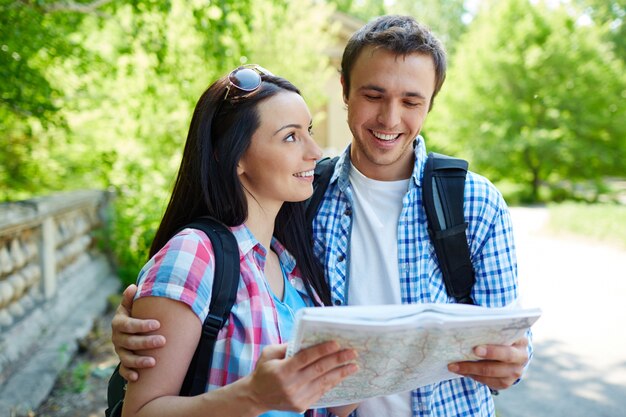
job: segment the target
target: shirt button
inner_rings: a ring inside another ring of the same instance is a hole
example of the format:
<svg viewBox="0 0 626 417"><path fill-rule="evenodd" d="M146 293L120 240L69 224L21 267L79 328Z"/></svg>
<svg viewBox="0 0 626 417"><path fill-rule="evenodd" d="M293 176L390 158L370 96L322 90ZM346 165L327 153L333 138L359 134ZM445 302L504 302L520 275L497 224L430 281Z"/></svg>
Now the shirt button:
<svg viewBox="0 0 626 417"><path fill-rule="evenodd" d="M350 208L346 208L346 210L344 212L345 215L350 216L352 214L352 210Z"/></svg>
<svg viewBox="0 0 626 417"><path fill-rule="evenodd" d="M340 300L335 300L334 303L336 306L340 306L342 303L342 301Z"/></svg>
<svg viewBox="0 0 626 417"><path fill-rule="evenodd" d="M342 262L345 258L344 255L341 254L337 256L339 257L337 258L338 262Z"/></svg>
<svg viewBox="0 0 626 417"><path fill-rule="evenodd" d="M290 283L293 285L291 286L295 286L296 282L296 280L292 278L290 281Z"/></svg>

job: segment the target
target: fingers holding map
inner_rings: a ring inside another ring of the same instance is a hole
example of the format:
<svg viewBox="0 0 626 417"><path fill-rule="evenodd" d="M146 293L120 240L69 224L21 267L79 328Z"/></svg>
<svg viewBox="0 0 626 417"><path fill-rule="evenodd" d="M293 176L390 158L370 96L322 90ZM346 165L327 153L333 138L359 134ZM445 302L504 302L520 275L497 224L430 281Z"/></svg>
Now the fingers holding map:
<svg viewBox="0 0 626 417"><path fill-rule="evenodd" d="M287 355L292 355L299 350L325 341L334 340L343 348L355 349L358 353L357 362L360 370L346 379L322 397L314 406L325 407L353 403L372 397L408 391L426 385L462 376L448 371L448 364L455 362L479 360L472 348L481 345L510 345L521 338L542 313L539 308L493 308L456 304L415 304L401 305L307 308L298 311L294 336L289 345Z"/></svg>

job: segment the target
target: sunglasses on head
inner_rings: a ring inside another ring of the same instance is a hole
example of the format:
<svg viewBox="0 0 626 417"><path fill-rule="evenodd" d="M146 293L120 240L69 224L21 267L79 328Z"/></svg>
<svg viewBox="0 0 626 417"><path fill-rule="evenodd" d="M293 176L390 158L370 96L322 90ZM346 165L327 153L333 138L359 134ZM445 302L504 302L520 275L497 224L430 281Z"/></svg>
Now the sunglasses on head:
<svg viewBox="0 0 626 417"><path fill-rule="evenodd" d="M262 83L261 75L273 75L270 71L256 64L248 64L239 67L230 72L228 78L229 84L227 87L224 99L225 101L228 97L232 87L244 92L249 93L254 91L260 87Z"/></svg>

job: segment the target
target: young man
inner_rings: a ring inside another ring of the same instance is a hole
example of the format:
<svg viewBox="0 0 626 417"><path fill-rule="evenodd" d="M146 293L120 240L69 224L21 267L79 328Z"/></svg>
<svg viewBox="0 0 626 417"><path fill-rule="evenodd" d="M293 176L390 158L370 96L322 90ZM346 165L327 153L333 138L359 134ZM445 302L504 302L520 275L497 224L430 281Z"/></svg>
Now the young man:
<svg viewBox="0 0 626 417"><path fill-rule="evenodd" d="M342 61L341 78L352 141L339 160L313 225L314 252L323 262L335 305L366 305L433 302L438 303L455 302L447 294L427 231L422 199L421 182L426 155L424 140L419 133L445 78L446 66L445 52L437 39L410 16L383 16L369 23L353 35L345 49ZM479 346L474 349L482 361L451 364L449 369L466 377L428 386L406 393L371 399L360 404L356 412L359 417L390 416L495 416L494 406L489 389L506 389L520 378L531 354L528 339L524 338L511 346ZM507 207L500 194L488 180L469 171L466 181L464 211L469 222L467 236L476 277L471 296L476 304L493 307L506 305L515 301L517 296L517 270L511 222ZM131 334L148 330L148 322L139 322L128 317L131 289L113 322L115 347L126 366L137 367L152 363L149 359L136 357L130 350L163 344L164 340L156 336L142 338ZM137 375L125 368L123 375L131 378Z"/></svg>

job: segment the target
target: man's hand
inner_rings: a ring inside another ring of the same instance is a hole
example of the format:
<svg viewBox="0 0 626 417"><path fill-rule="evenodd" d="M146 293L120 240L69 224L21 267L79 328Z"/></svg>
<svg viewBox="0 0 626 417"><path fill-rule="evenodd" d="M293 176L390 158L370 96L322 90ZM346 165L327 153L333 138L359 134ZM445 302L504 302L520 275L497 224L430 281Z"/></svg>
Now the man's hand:
<svg viewBox="0 0 626 417"><path fill-rule="evenodd" d="M449 364L448 368L451 372L466 376L486 385L492 389L498 390L508 388L521 377L525 366L528 361L528 339L525 337L517 341L510 346L498 345L488 345L478 346L474 348L474 354L483 359L476 361L468 361Z"/></svg>
<svg viewBox="0 0 626 417"><path fill-rule="evenodd" d="M112 330L112 340L115 350L121 362L120 371L120 375L128 381L136 381L139 376L136 369L153 367L156 363L153 357L136 355L133 351L161 347L165 345L165 337L161 335L147 335L141 334L155 331L160 327L160 323L156 320L143 320L131 318L130 313L132 309L133 298L137 290L137 286L133 284L125 289L121 303L117 309L111 324Z"/></svg>

